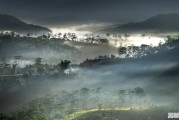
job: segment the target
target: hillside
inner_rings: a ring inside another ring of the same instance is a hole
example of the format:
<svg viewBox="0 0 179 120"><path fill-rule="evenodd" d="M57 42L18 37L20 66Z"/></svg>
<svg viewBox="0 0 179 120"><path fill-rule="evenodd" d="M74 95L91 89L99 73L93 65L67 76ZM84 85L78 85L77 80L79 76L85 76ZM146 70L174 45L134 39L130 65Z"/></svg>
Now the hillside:
<svg viewBox="0 0 179 120"><path fill-rule="evenodd" d="M0 15L0 31L12 31L17 32L23 34L31 33L32 34L39 34L37 33L42 34L42 33L45 34L50 32L52 31L47 28L36 25L26 23L15 17L10 15Z"/></svg>
<svg viewBox="0 0 179 120"><path fill-rule="evenodd" d="M111 32L111 31L115 32L113 31L120 32L141 32L146 31L163 32L175 32L179 31L179 14L175 13L171 14L162 14L155 16L152 17L146 20L139 22L132 22L125 24L114 27L108 28L101 31L106 31Z"/></svg>
<svg viewBox="0 0 179 120"><path fill-rule="evenodd" d="M79 116L74 119L71 120L148 120L146 119L155 120L166 120L168 119L167 116L166 116L169 110L166 110L166 109L162 111L162 107L160 108L155 108L154 110L150 109L146 110L107 110L97 111L87 112L83 114L80 116ZM155 112L156 111L158 112Z"/></svg>

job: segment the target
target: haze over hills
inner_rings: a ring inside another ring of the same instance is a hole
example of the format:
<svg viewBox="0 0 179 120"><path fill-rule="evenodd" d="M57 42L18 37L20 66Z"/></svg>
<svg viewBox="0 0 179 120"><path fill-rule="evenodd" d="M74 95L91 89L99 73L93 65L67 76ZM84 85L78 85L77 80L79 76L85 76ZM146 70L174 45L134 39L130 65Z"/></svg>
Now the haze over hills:
<svg viewBox="0 0 179 120"><path fill-rule="evenodd" d="M118 26L114 27L115 26L107 28L101 31L105 31L112 32L110 31L117 32L140 32L144 31L157 32L175 32L179 31L179 14L175 13L171 14L160 14L152 17L148 19L141 22L132 22Z"/></svg>
<svg viewBox="0 0 179 120"><path fill-rule="evenodd" d="M72 16L66 16L68 15L64 16L62 15L60 16L56 16L48 17L40 19L37 20L33 22L33 23L48 27L62 27L66 26L65 27L82 24L90 23L91 21L91 20L83 18L84 17Z"/></svg>
<svg viewBox="0 0 179 120"><path fill-rule="evenodd" d="M26 33L35 34L46 34L51 32L52 31L47 28L36 25L26 23L15 17L10 15L1 14L0 17L0 30L3 31L12 31L22 34L28 34Z"/></svg>

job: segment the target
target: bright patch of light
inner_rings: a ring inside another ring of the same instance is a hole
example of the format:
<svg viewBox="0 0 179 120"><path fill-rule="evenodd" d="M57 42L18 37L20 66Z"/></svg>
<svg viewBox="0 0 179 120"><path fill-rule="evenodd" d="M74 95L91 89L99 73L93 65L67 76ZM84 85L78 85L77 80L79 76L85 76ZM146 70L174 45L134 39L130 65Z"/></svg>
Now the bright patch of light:
<svg viewBox="0 0 179 120"><path fill-rule="evenodd" d="M52 32L53 30L53 34L63 33L61 34L68 33L75 33L78 37L79 38L80 38L86 34L90 34L92 32L86 31L77 31L76 29L72 28L51 28Z"/></svg>
<svg viewBox="0 0 179 120"><path fill-rule="evenodd" d="M132 45L139 46L142 44L150 45L154 46L158 46L160 42L164 43L165 41L165 39L160 37L154 36L149 36L145 35L147 36L135 35L129 35L131 36L125 39L125 38L120 39L110 38L110 44L116 47L118 47L122 44L124 46L128 46Z"/></svg>
<svg viewBox="0 0 179 120"><path fill-rule="evenodd" d="M75 33L78 37L79 38L83 38L85 34L92 34L93 31L97 31L102 29L103 28L109 24L105 24L101 23L99 24L87 24L75 25L70 27L56 28L51 28L51 29L53 32L53 34L62 33L62 34L67 33Z"/></svg>
<svg viewBox="0 0 179 120"><path fill-rule="evenodd" d="M78 26L73 26L66 28L51 28L51 29L53 32L53 34L62 33L62 34L67 33L75 33L80 39L80 37L85 35L86 34L91 34L91 32L89 31L82 30L84 31L78 30L87 26L83 25L80 25Z"/></svg>
<svg viewBox="0 0 179 120"><path fill-rule="evenodd" d="M133 36L129 37L129 41L130 41L135 45L139 45L144 44L156 46L161 42L164 42L164 38L162 38L155 36L147 36L143 37L139 35L135 35L137 36Z"/></svg>
<svg viewBox="0 0 179 120"><path fill-rule="evenodd" d="M88 110L80 110L69 115L64 117L62 120L73 120L83 115L84 114L92 112L99 112L100 110L98 109L92 109ZM107 108L101 109L102 112L103 111L128 111L132 108L128 107L125 107L121 108ZM142 107L134 107L131 109L136 110L141 110L139 111L143 110L150 109L144 106Z"/></svg>
<svg viewBox="0 0 179 120"><path fill-rule="evenodd" d="M77 72L81 69L77 68L70 68L66 70L65 69L64 73L68 74Z"/></svg>

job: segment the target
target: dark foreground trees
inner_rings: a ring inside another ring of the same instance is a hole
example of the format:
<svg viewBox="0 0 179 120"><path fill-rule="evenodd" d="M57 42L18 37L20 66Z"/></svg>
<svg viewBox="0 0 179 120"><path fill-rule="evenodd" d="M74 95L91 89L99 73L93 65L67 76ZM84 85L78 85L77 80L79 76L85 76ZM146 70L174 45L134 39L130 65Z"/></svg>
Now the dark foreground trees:
<svg viewBox="0 0 179 120"><path fill-rule="evenodd" d="M106 89L98 88L94 89L84 88L79 89L81 90L66 91L62 91L55 95L49 95L39 98L33 99L30 103L26 104L20 109L12 114L8 115L2 114L0 116L2 120L40 120L61 119L70 114L76 111L83 110L95 109L99 109L100 111L103 109L122 109L123 107L130 108L138 107L140 106L135 103L135 100L141 100L137 102L142 106L146 106L142 103L142 97L141 97L144 92L143 88L137 87L133 89L132 88L133 93L132 96L136 99L132 100L131 95L129 90L124 90L124 89L116 91L110 91Z"/></svg>

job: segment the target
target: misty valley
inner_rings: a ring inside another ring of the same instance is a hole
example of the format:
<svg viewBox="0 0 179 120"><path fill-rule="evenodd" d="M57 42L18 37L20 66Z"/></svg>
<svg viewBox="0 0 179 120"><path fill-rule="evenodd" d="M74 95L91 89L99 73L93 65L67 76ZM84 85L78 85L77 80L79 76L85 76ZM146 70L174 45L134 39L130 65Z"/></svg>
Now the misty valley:
<svg viewBox="0 0 179 120"><path fill-rule="evenodd" d="M93 34L85 34L82 38L74 33L59 33L54 35L50 33L37 36L33 36L29 33L25 35L10 31L5 31L0 33L0 54L1 58L0 65L0 102L2 103L0 109L0 119L3 120L122 120L168 120L168 113L179 111L178 78L179 65L178 60L179 40L177 35L163 37L156 45L143 43L136 45L127 39L132 35L119 33ZM141 33L141 38L151 39L147 35Z"/></svg>
<svg viewBox="0 0 179 120"><path fill-rule="evenodd" d="M0 120L174 120L179 120L179 5L179 0L0 0Z"/></svg>

